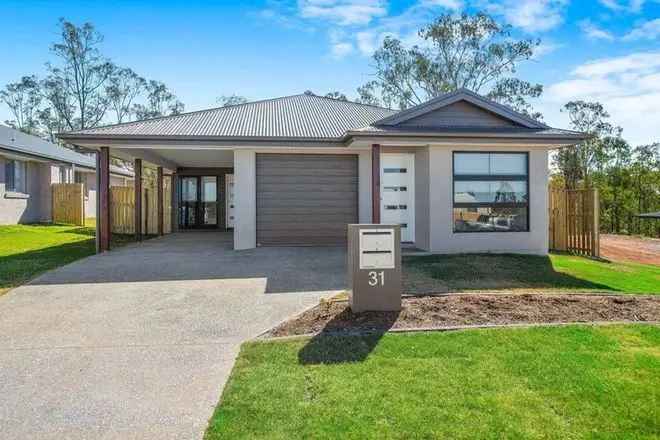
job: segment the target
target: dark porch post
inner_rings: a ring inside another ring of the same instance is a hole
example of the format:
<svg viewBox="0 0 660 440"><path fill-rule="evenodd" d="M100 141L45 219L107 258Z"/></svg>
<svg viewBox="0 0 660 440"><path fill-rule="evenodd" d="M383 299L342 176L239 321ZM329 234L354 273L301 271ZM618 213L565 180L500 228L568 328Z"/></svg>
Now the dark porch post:
<svg viewBox="0 0 660 440"><path fill-rule="evenodd" d="M164 212L163 181L163 168L159 166L157 169L157 202L158 224L158 235L164 235Z"/></svg>
<svg viewBox="0 0 660 440"><path fill-rule="evenodd" d="M99 229L98 233L99 237L99 251L103 252L110 249L110 240L111 236L110 223L110 208L109 185L110 182L109 167L110 162L109 147L101 147L99 153L99 165L97 171L99 178Z"/></svg>
<svg viewBox="0 0 660 440"><path fill-rule="evenodd" d="M135 235L135 241L142 241L142 160L136 158L134 161L134 195L135 199L134 204L135 208L134 213Z"/></svg>
<svg viewBox="0 0 660 440"><path fill-rule="evenodd" d="M377 224L381 223L380 214L380 195L381 191L380 176L380 162L381 146L378 144L373 144L372 147L372 223Z"/></svg>

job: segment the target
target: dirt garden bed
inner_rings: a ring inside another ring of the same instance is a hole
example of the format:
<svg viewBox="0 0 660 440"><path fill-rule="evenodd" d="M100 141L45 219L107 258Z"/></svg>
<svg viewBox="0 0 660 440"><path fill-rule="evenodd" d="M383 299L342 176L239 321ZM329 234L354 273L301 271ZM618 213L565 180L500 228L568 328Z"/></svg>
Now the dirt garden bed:
<svg viewBox="0 0 660 440"><path fill-rule="evenodd" d="M346 301L324 302L296 317L277 326L264 336L273 337L321 333L345 333L375 331L386 331L390 329L418 329L463 326L583 322L627 321L649 322L660 321L660 297L646 296L588 295L549 295L472 294L466 295L431 296L404 298L402 312L368 312L357 314L351 311Z"/></svg>

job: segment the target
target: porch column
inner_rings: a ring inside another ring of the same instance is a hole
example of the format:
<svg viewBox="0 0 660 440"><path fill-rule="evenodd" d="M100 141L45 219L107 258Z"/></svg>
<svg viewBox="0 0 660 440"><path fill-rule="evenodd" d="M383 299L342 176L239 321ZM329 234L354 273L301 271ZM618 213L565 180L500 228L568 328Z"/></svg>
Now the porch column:
<svg viewBox="0 0 660 440"><path fill-rule="evenodd" d="M111 230L110 227L110 204L109 189L110 177L109 168L110 160L109 147L101 147L98 156L98 166L97 170L99 185L99 220L98 224L99 228L98 232L99 238L99 252L103 252L110 249Z"/></svg>
<svg viewBox="0 0 660 440"><path fill-rule="evenodd" d="M377 224L381 223L380 214L381 194L380 171L380 164L381 146L378 144L373 144L372 147L372 223Z"/></svg>
<svg viewBox="0 0 660 440"><path fill-rule="evenodd" d="M164 235L164 210L163 185L163 168L159 166L157 169L157 201L158 223L158 235Z"/></svg>
<svg viewBox="0 0 660 440"><path fill-rule="evenodd" d="M178 176L175 170L171 175L171 207L172 205L171 214L171 231L174 232L178 231L178 214L179 210L178 181Z"/></svg>
<svg viewBox="0 0 660 440"><path fill-rule="evenodd" d="M254 151L238 150L234 150L234 185L235 190L234 199L235 215L234 236L234 250L256 248L256 155Z"/></svg>
<svg viewBox="0 0 660 440"><path fill-rule="evenodd" d="M134 161L134 198L135 196L134 204L135 208L134 213L135 235L135 241L142 241L142 159L136 159Z"/></svg>

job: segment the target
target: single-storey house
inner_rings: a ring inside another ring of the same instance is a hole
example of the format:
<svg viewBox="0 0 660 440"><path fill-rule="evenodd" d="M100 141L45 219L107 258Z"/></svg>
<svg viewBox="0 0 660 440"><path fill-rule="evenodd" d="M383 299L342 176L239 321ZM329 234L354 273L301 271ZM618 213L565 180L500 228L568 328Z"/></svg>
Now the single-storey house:
<svg viewBox="0 0 660 440"><path fill-rule="evenodd" d="M515 252L546 254L548 250L548 157L550 150L575 144L586 138L583 133L553 128L467 90L459 90L402 111L305 94L291 96L61 134L60 138L79 146L99 151L100 163L107 164L110 156L152 162L174 176L173 223L175 230L205 228L233 230L234 249L284 245L340 245L346 242L347 223L400 223L403 242L422 250L440 253L471 252ZM101 241L108 240L109 228L105 216L101 217ZM102 194L107 187L106 166L101 166ZM107 212L107 198L102 197L102 212Z"/></svg>
<svg viewBox="0 0 660 440"><path fill-rule="evenodd" d="M87 217L96 217L96 188L95 157L82 154L12 128L0 125L0 224L9 224L43 222L51 221L52 200L51 183L84 183L85 211ZM110 184L120 186L132 184L132 171L114 166L111 168Z"/></svg>

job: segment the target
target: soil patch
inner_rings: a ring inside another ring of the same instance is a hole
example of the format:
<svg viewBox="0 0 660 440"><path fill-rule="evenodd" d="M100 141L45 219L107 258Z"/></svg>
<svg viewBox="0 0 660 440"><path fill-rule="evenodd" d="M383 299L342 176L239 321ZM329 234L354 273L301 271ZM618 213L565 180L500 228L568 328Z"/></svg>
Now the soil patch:
<svg viewBox="0 0 660 440"><path fill-rule="evenodd" d="M641 237L620 235L602 234L600 237L600 243L601 257L605 258L612 261L626 261L647 264L660 265L660 239Z"/></svg>
<svg viewBox="0 0 660 440"><path fill-rule="evenodd" d="M660 321L660 297L646 296L586 295L566 294L549 295L472 294L464 295L430 296L404 298L402 311L398 312L374 312L352 313L346 301L324 302L298 316L275 327L265 337L273 337L321 333L346 333L389 330L394 329L430 328L475 325L527 324L546 323L622 321L634 321L645 322Z"/></svg>

